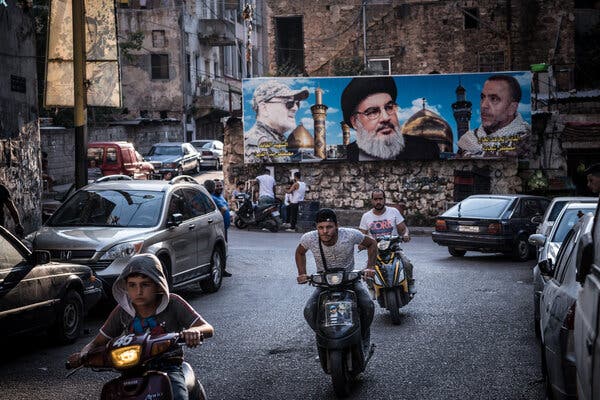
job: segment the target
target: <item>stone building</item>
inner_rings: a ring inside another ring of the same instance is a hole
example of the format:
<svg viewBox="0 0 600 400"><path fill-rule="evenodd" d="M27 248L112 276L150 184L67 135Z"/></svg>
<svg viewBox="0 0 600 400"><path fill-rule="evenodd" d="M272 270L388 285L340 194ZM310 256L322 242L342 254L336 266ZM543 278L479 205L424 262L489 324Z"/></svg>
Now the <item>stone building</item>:
<svg viewBox="0 0 600 400"><path fill-rule="evenodd" d="M2 75L0 82L0 181L8 188L20 214L21 220L26 232L31 231L39 226L41 219L40 195L42 190L41 169L40 136L37 119L38 115L36 58L35 47L35 30L32 12L28 2L10 2L0 7L0 64ZM7 228L12 229L14 223L7 210L5 210Z"/></svg>
<svg viewBox="0 0 600 400"><path fill-rule="evenodd" d="M586 47L593 35L597 36L600 17L600 1L579 1L539 0L425 1L419 0L362 2L331 1L327 2L309 1L300 3L285 1L267 1L267 21L270 74L316 76L375 74L386 75L530 70L536 63L532 91L533 133L530 145L532 150L525 160L481 161L450 160L406 164L402 162L318 165L275 165L275 174L286 182L289 169L299 168L312 186L309 200L318 200L324 205L351 210L368 208L369 189L381 185L392 201L406 203L409 215L429 221L451 203L470 193L531 192L527 179L541 169L548 182L541 192L548 195L575 193L587 194L585 186L580 183L581 166L599 161L600 139L598 135L600 109L599 74L590 62L593 51ZM454 118L463 119L469 112L469 103L478 101L479 93L463 93L458 86ZM439 146L445 146L444 125L435 122L435 116L421 115L411 122L422 129L437 125ZM250 177L255 173L253 165L231 165L228 176L229 184L239 175ZM233 130L237 125L233 121L228 127Z"/></svg>

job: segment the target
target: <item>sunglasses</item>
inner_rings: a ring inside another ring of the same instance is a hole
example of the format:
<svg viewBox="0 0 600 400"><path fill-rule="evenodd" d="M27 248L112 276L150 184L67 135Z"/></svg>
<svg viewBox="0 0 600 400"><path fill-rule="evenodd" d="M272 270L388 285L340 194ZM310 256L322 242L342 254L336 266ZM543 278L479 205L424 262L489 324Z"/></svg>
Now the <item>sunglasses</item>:
<svg viewBox="0 0 600 400"><path fill-rule="evenodd" d="M298 109L299 108L300 102L299 100L288 100L286 101L268 101L265 103L275 103L284 104L287 109L289 110L293 108L295 105Z"/></svg>
<svg viewBox="0 0 600 400"><path fill-rule="evenodd" d="M364 115L367 119L372 120L378 119L381 115L381 107L370 107L362 112L355 112L355 114L359 114ZM383 107L383 108L389 116L393 115L396 111L398 106L395 102L387 102Z"/></svg>

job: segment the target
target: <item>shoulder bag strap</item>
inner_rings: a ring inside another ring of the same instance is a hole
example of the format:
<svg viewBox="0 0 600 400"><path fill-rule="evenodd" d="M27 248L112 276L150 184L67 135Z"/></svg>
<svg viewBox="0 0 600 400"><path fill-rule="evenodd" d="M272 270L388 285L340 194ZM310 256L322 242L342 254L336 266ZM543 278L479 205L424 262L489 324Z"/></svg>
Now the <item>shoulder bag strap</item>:
<svg viewBox="0 0 600 400"><path fill-rule="evenodd" d="M318 238L319 244L319 248L323 264L324 268L324 270L328 271L325 255L324 257L324 253L320 237Z"/></svg>

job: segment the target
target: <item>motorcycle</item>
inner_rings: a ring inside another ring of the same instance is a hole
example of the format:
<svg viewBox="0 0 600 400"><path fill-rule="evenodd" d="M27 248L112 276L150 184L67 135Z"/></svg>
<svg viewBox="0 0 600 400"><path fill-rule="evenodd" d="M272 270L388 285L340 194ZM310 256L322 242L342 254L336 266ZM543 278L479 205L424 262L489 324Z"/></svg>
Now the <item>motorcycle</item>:
<svg viewBox="0 0 600 400"><path fill-rule="evenodd" d="M404 268L404 264L400 256L402 251L398 244L402 241L402 237L395 236L385 236L377 238L378 253L375 268L375 274L372 281L376 299L380 306L388 310L393 323L397 325L401 323L400 308L408 304L414 296L408 289L408 280L405 274Z"/></svg>
<svg viewBox="0 0 600 400"><path fill-rule="evenodd" d="M172 400L171 384L167 374L153 369L152 364L156 362L172 364L181 364L183 369L190 400L205 400L207 396L201 383L197 380L191 367L188 363L183 361L183 349L184 339L180 333L170 333L153 336L148 332L140 335L128 334L113 339L104 346L93 349L76 365L67 361L66 368L74 370L67 375L72 375L80 369L86 367L96 371L113 371L120 372L120 376L104 384L101 394L101 400L134 400L153 399Z"/></svg>
<svg viewBox="0 0 600 400"><path fill-rule="evenodd" d="M320 293L318 303L316 340L320 362L324 372L331 375L334 391L340 397L345 397L350 394L351 384L355 377L364 370L374 351L374 344L364 349L357 298L352 286L363 276L362 271L346 271L342 269L334 269L311 275L308 280L312 286L326 289Z"/></svg>
<svg viewBox="0 0 600 400"><path fill-rule="evenodd" d="M270 204L258 206L255 206L252 202L250 194L243 193L236 196L236 200L238 203L238 209L235 216L234 221L235 226L240 229L243 229L251 225L257 226L259 228L266 228L272 232L276 232L280 229L281 223L279 215L279 203L277 202Z"/></svg>

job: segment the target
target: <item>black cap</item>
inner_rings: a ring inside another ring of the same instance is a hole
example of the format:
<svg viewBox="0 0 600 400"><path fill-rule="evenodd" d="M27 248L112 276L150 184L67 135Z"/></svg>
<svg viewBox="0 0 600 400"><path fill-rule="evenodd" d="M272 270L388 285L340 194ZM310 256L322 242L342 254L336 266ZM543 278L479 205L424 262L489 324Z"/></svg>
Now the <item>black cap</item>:
<svg viewBox="0 0 600 400"><path fill-rule="evenodd" d="M336 213L331 209L327 208L323 208L318 211L316 215L315 220L317 224L321 222L333 222L337 224L337 218Z"/></svg>
<svg viewBox="0 0 600 400"><path fill-rule="evenodd" d="M584 172L585 175L594 174L599 174L600 172L600 163L596 163L589 166Z"/></svg>
<svg viewBox="0 0 600 400"><path fill-rule="evenodd" d="M344 120L345 123L352 127L353 126L349 119L355 111L359 103L369 96L378 93L387 93L391 96L392 101L396 101L397 93L397 88L393 78L391 77L362 77L358 78L353 78L343 91L341 98L341 104Z"/></svg>

